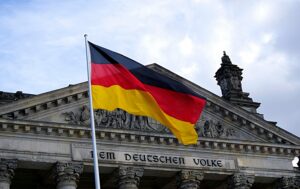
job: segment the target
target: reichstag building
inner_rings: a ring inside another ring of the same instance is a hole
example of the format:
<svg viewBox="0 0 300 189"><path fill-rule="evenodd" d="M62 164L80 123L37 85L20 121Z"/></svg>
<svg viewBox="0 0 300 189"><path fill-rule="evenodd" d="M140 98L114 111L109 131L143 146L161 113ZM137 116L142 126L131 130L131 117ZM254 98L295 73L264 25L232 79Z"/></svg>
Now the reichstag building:
<svg viewBox="0 0 300 189"><path fill-rule="evenodd" d="M120 109L110 112L102 110L95 110L95 120L101 183L102 189L200 189L300 189L300 170L292 165L292 160L300 155L300 138L278 127L275 122L265 120L262 114L256 112L261 103L253 101L248 92L242 91L242 69L232 63L229 57L224 53L220 67L216 72L215 77L222 93L221 97L156 64L147 65L150 69L165 75L180 82L207 99L206 107L196 125L199 139L197 144L188 146L181 145L174 136L163 126L154 120L146 117L132 115ZM95 188L94 180L90 122L90 115L88 107L88 86L85 82L37 95L20 92L12 93L0 92L0 189L55 189L90 189Z"/></svg>

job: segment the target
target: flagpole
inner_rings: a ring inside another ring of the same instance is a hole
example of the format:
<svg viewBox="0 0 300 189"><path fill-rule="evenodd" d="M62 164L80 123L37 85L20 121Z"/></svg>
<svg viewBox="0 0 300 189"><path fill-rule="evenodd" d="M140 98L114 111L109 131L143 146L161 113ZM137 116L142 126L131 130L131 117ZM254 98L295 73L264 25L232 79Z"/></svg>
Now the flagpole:
<svg viewBox="0 0 300 189"><path fill-rule="evenodd" d="M86 55L87 67L88 85L89 92L88 90L89 98L90 117L90 118L92 134L93 152L94 169L94 173L96 189L101 189L100 180L99 168L98 163L97 147L95 130L93 105L91 90L91 73L90 75L91 58L89 44L88 46L87 34L84 35L85 39Z"/></svg>

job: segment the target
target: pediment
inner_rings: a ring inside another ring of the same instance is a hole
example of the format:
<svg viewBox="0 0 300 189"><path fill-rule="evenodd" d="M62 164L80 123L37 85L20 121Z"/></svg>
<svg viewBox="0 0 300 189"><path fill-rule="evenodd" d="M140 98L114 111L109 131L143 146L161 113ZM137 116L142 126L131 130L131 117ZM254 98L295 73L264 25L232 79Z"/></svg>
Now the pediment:
<svg viewBox="0 0 300 189"><path fill-rule="evenodd" d="M221 98L189 81L155 64L148 66L152 69L162 73L181 82L199 94L207 98L207 104L201 116L196 125L196 129L200 137L216 139L222 139L238 141L245 141L296 145L300 144L300 139L292 134L282 129L271 124L263 119L225 101ZM48 122L59 123L89 127L90 120L89 119L87 83L82 83L64 88L6 104L0 106L0 117L7 119ZM133 130L143 132L170 135L170 131L156 121L148 117L132 115L119 109L112 112L101 110L95 110L95 121L97 129L106 128L122 130Z"/></svg>

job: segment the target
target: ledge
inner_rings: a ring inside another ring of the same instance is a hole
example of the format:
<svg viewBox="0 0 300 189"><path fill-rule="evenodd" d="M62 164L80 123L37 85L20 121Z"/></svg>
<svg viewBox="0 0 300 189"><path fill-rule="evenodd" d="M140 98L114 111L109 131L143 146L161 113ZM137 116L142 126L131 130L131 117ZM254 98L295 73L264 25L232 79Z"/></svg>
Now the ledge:
<svg viewBox="0 0 300 189"><path fill-rule="evenodd" d="M39 122L15 120L0 119L0 130L2 134L9 133L19 134L23 136L26 135L33 135L47 138L48 137L66 137L72 139L76 139L80 140L84 138L88 139L91 138L91 129L87 127L81 127L81 126L58 123ZM235 153L246 153L258 155L300 156L300 146L281 144L276 144L262 143L247 141L237 141L209 138L201 138L195 145L187 146L192 148ZM161 134L137 131L121 130L117 129L97 128L96 131L96 137L105 141L119 142L147 144L156 144L166 146L176 146L184 148L184 145L180 144L174 136L166 134Z"/></svg>

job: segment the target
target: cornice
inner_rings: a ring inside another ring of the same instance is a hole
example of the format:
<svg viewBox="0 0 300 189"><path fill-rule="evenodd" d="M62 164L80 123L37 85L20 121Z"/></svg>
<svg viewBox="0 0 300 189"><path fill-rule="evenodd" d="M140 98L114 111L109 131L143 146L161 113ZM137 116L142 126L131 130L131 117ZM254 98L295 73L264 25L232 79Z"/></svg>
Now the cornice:
<svg viewBox="0 0 300 189"><path fill-rule="evenodd" d="M62 105L66 103L69 103L75 100L81 99L82 97L87 96L87 82L83 82L75 85L70 85L70 86L45 93L28 98L6 104L0 106L0 114L3 118L4 115L12 114L12 116L16 116L19 114L24 115L41 110L42 109L46 109L50 108L54 106L58 106Z"/></svg>
<svg viewBox="0 0 300 189"><path fill-rule="evenodd" d="M2 135L11 134L23 136L26 135L35 137L68 138L81 140L91 138L91 129L87 127L83 127L76 125L54 123L40 122L0 119L0 130ZM300 155L300 146L281 144L260 143L248 141L238 141L219 139L201 138L196 145L188 146L196 149L203 150L214 151L219 152L219 151L231 153L240 153L244 154L246 153L258 155L279 156L287 156L292 157ZM99 140L104 141L109 141L119 143L119 142L132 144L155 145L164 146L166 147L187 148L181 144L171 135L140 132L136 131L112 129L106 129L102 128L100 129L96 129L96 135Z"/></svg>
<svg viewBox="0 0 300 189"><path fill-rule="evenodd" d="M87 83L85 82L80 84L53 91L36 96L32 98L18 101L1 106L0 113L0 117L4 118L17 119L20 117L24 117L44 110L48 110L54 107L57 107L72 103L72 102L80 100L85 98L86 99L88 98Z"/></svg>

